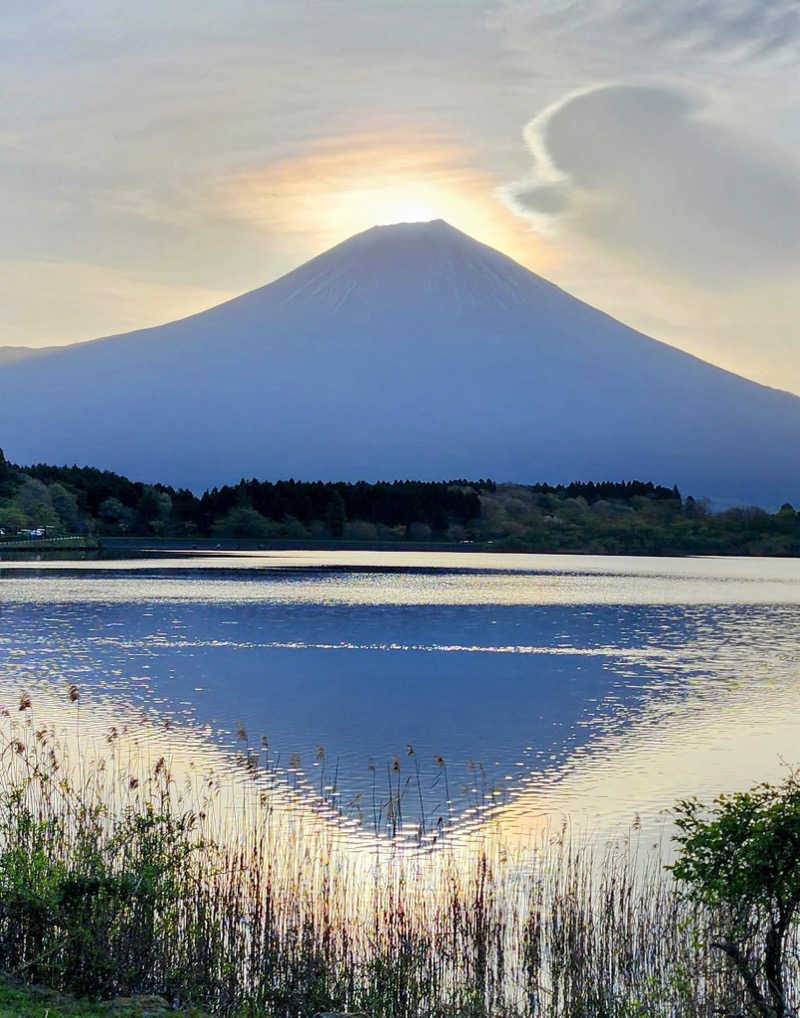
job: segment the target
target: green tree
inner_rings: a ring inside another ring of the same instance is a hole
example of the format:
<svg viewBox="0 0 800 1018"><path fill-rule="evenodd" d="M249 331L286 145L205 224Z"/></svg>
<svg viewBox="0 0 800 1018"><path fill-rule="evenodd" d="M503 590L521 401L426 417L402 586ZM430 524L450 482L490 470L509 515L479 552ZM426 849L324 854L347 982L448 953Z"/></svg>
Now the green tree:
<svg viewBox="0 0 800 1018"><path fill-rule="evenodd" d="M787 1000L787 964L791 942L800 920L800 782L793 772L779 785L761 784L748 791L717 797L707 809L695 799L680 802L675 811L679 857L671 868L676 879L686 886L690 898L707 909L712 925L711 946L722 952L742 980L752 1013L762 1018L784 1018L796 1012L796 1001Z"/></svg>
<svg viewBox="0 0 800 1018"><path fill-rule="evenodd" d="M59 518L64 529L71 531L77 530L79 520L79 511L76 497L59 483L49 484L48 489L52 505Z"/></svg>
<svg viewBox="0 0 800 1018"><path fill-rule="evenodd" d="M160 491L153 487L146 486L136 508L136 515L135 526L138 532L148 534L162 535L172 510L172 502L171 497L168 493Z"/></svg>
<svg viewBox="0 0 800 1018"><path fill-rule="evenodd" d="M21 511L25 514L28 526L36 527L59 528L60 520L54 509L48 488L41 480L25 475L15 494L14 501Z"/></svg>
<svg viewBox="0 0 800 1018"><path fill-rule="evenodd" d="M34 515L47 509L52 509L52 502L46 485L38 479L25 475L15 495L15 500L23 512L29 515Z"/></svg>
<svg viewBox="0 0 800 1018"><path fill-rule="evenodd" d="M308 531L301 521L291 515L287 515L284 520L281 526L281 534L286 538L296 540L305 540L308 536Z"/></svg>
<svg viewBox="0 0 800 1018"><path fill-rule="evenodd" d="M250 506L236 506L223 518L215 522L211 529L213 534L226 537L250 539L268 538L273 536L277 527L268 519Z"/></svg>
<svg viewBox="0 0 800 1018"><path fill-rule="evenodd" d="M26 526L27 519L24 513L12 502L10 506L0 507L0 529L4 530L7 535L11 536L15 535L18 531Z"/></svg>
<svg viewBox="0 0 800 1018"><path fill-rule="evenodd" d="M105 530L118 531L123 534L130 530L134 520L134 510L124 505L118 498L108 497L98 506L98 520Z"/></svg>

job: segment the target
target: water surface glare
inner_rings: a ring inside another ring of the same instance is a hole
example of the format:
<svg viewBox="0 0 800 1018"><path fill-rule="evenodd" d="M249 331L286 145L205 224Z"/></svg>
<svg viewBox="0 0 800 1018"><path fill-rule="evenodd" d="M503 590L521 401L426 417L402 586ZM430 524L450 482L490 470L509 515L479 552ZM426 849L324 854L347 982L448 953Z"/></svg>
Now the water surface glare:
<svg viewBox="0 0 800 1018"><path fill-rule="evenodd" d="M703 796L780 775L783 763L800 764L796 719L800 714L800 561L714 558L679 559L396 552L203 553L155 559L0 563L0 698L11 706L20 689L58 691L69 681L81 687L83 726L105 725L115 711L169 727L176 752L190 735L229 749L232 770L237 752L269 768L281 781L383 836L394 829L437 831L492 819L509 837L522 838L567 814L578 827L606 833L634 824L655 829L664 808L689 793Z"/></svg>

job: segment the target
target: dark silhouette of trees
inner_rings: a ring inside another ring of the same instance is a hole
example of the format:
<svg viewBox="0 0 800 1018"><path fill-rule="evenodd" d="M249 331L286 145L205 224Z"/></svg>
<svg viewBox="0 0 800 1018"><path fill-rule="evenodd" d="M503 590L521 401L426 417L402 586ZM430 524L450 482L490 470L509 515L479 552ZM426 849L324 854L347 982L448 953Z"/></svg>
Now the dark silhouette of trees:
<svg viewBox="0 0 800 1018"><path fill-rule="evenodd" d="M268 540L442 541L479 544L490 541L496 550L645 554L703 554L800 555L800 516L788 502L773 514L750 506L714 513L706 499L682 496L678 488L641 481L574 481L568 484L499 485L491 479L432 481L397 480L372 482L264 481L252 478L208 490L201 495L161 484L145 485L109 471L88 467L37 464L23 469L6 461L0 452L0 527L11 532L35 522L79 533L98 529L101 534L185 538L219 536Z"/></svg>
<svg viewBox="0 0 800 1018"><path fill-rule="evenodd" d="M14 471L6 459L2 449L0 449L0 498L8 497L11 493L11 489Z"/></svg>

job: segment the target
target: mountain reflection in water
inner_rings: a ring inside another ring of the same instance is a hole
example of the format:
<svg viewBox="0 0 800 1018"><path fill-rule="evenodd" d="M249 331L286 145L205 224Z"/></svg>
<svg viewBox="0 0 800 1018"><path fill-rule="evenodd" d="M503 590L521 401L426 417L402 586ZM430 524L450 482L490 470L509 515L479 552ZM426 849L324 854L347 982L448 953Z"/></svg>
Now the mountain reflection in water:
<svg viewBox="0 0 800 1018"><path fill-rule="evenodd" d="M782 765L798 763L800 563L788 559L638 559L556 556L306 552L184 556L157 560L0 564L0 696L10 704L21 689L46 694L56 716L64 682L81 688L83 730L98 729L116 713L147 719L148 730L166 732L175 754L206 742L234 776L250 750L289 793L345 815L381 838L399 826L413 842L422 824L430 838L483 826L519 843L568 816L574 828L601 835L641 824L650 835L663 823L662 810L684 795L706 796L780 775Z"/></svg>

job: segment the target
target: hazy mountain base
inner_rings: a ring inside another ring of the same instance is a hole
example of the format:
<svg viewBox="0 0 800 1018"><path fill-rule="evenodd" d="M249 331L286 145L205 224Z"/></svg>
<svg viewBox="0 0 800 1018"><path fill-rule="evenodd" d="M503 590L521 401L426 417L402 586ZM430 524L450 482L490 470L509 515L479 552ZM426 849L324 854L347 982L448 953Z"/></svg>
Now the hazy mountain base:
<svg viewBox="0 0 800 1018"><path fill-rule="evenodd" d="M345 542L350 546L418 545L488 546L502 550L607 554L715 554L800 556L800 515L787 502L773 515L757 507L740 507L713 514L705 501L682 497L678 489L646 482L576 482L566 486L497 484L491 480L436 482L397 481L390 483L261 482L249 480L196 495L164 485L148 486L97 468L36 466L21 468L8 463L0 451L0 525L5 543L15 538L19 531L44 529L49 537L63 535L155 538L190 541L205 539L264 543L283 542L309 546Z"/></svg>

